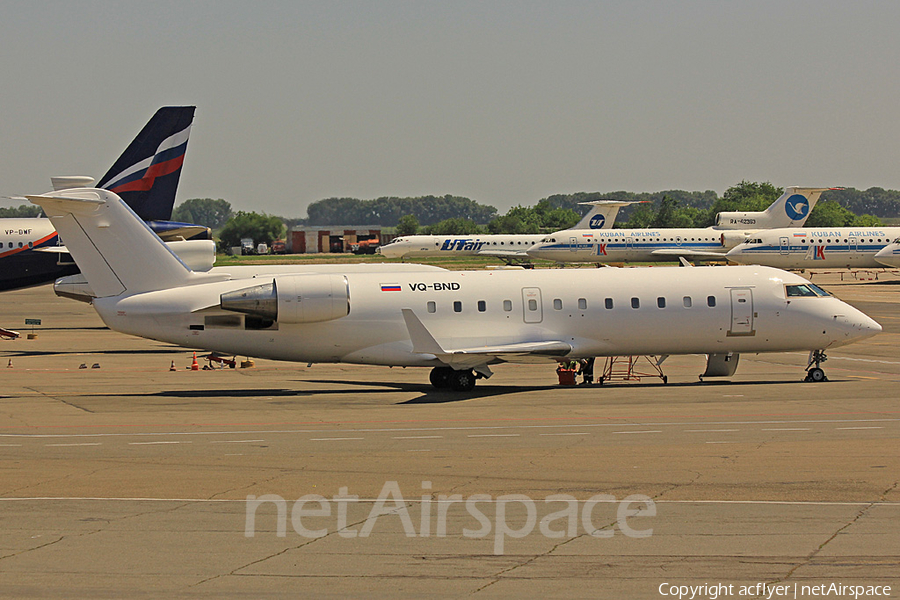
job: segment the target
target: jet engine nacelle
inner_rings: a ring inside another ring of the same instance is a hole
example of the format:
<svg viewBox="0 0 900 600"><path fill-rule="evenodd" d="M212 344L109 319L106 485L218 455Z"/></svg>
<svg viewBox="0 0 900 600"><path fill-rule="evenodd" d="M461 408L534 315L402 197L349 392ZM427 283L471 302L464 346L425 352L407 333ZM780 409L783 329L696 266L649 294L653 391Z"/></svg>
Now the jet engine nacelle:
<svg viewBox="0 0 900 600"><path fill-rule="evenodd" d="M220 296L221 309L248 314L283 323L305 323L326 321L341 318L349 314L349 286L345 276L338 274L305 274L274 277L272 282L225 293Z"/></svg>

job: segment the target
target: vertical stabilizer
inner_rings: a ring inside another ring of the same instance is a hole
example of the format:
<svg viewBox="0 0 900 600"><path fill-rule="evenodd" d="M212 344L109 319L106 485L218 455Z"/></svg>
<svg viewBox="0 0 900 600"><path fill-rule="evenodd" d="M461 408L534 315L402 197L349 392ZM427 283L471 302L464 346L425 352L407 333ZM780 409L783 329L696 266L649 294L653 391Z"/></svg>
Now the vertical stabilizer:
<svg viewBox="0 0 900 600"><path fill-rule="evenodd" d="M194 106L163 107L158 110L110 169L99 181L95 187L112 191L124 200L140 218L146 221L163 221L171 219L179 179L195 110Z"/></svg>
<svg viewBox="0 0 900 600"><path fill-rule="evenodd" d="M765 229L803 226L822 193L827 190L837 188L811 188L792 186L786 188L783 194L764 211L752 212L722 212L717 215L715 227L723 229Z"/></svg>
<svg viewBox="0 0 900 600"><path fill-rule="evenodd" d="M590 205L592 208L575 226L570 228L579 230L584 229L611 229L614 224L620 208L638 203L644 203L645 201L598 200L580 203L582 205Z"/></svg>
<svg viewBox="0 0 900 600"><path fill-rule="evenodd" d="M97 297L106 297L165 289L194 283L193 274L190 270L117 195L106 190L91 188L82 188L61 191L39 196L27 196L30 201L41 206L60 235Z"/></svg>

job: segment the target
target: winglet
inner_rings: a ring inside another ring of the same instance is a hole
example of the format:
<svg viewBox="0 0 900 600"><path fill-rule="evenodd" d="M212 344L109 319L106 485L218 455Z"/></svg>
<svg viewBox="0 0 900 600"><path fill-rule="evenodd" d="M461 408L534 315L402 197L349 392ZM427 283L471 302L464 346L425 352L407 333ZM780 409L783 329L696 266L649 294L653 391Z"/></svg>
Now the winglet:
<svg viewBox="0 0 900 600"><path fill-rule="evenodd" d="M447 354L420 320L415 314L412 309L404 308L401 311L405 321L413 347L413 353L426 354L443 355Z"/></svg>

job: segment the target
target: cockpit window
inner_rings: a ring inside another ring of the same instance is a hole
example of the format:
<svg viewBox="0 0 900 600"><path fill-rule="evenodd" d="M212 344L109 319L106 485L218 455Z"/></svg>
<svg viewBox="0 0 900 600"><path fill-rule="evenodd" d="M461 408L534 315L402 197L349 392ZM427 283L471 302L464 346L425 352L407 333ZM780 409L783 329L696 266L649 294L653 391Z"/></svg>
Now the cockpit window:
<svg viewBox="0 0 900 600"><path fill-rule="evenodd" d="M821 288L811 283L807 284L793 285L785 285L786 295L788 298L795 297L823 297L830 296L830 294Z"/></svg>

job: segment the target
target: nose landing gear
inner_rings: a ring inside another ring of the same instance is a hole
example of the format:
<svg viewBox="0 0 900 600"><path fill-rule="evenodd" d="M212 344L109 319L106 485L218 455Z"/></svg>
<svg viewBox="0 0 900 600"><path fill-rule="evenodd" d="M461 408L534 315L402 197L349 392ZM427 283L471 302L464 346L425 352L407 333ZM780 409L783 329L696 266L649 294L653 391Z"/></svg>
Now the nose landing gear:
<svg viewBox="0 0 900 600"><path fill-rule="evenodd" d="M828 359L823 350L815 350L810 353L807 369L806 367L807 374L804 380L806 382L820 382L829 381L820 365Z"/></svg>

